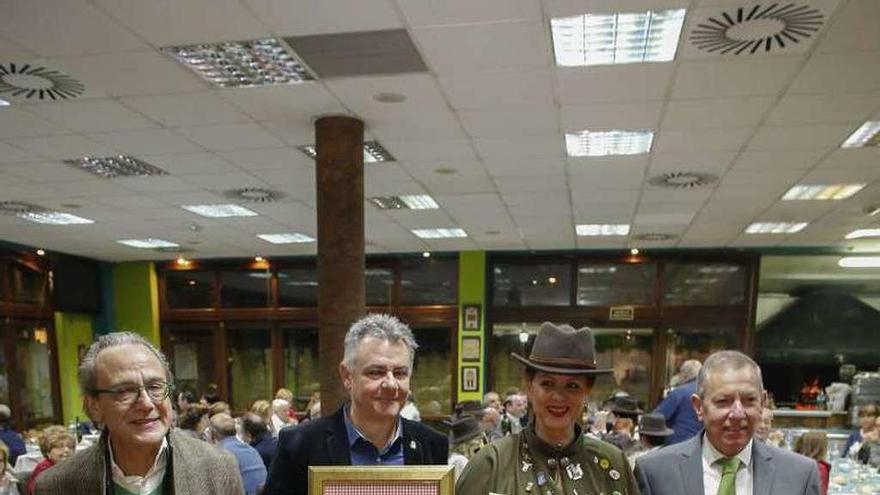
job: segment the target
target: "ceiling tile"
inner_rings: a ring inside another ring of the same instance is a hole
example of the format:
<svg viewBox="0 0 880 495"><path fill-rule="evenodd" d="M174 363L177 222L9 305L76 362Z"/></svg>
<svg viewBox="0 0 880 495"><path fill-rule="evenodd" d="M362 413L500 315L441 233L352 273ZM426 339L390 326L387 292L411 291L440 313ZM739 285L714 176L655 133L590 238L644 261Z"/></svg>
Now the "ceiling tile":
<svg viewBox="0 0 880 495"><path fill-rule="evenodd" d="M382 144L399 162L408 163L420 163L427 162L436 163L445 160L473 161L477 159L470 141L465 139L455 140L447 140L433 139L431 140L385 140Z"/></svg>
<svg viewBox="0 0 880 495"><path fill-rule="evenodd" d="M27 106L27 111L38 115L67 128L81 133L118 131L153 128L156 124L143 116L130 110L117 102L109 99L92 99L80 101L64 101L45 104Z"/></svg>
<svg viewBox="0 0 880 495"><path fill-rule="evenodd" d="M561 157L564 153L564 139L560 136L530 136L516 139L483 139L479 138L473 140L474 146L479 154L485 159L501 159L531 157Z"/></svg>
<svg viewBox="0 0 880 495"><path fill-rule="evenodd" d="M807 126L794 126L776 127L766 126L759 129L749 143L748 150L816 149L828 149L838 147L846 138L852 129L851 125L811 125Z"/></svg>
<svg viewBox="0 0 880 495"><path fill-rule="evenodd" d="M839 53L851 51L880 51L880 38L876 35L880 30L880 3L873 0L850 0L836 12L834 19L824 36L816 51L820 53Z"/></svg>
<svg viewBox="0 0 880 495"><path fill-rule="evenodd" d="M397 3L410 26L428 26L454 24L463 24L513 20L526 20L539 21L541 17L540 4L529 0L485 0L481 2L475 2L468 0L446 0L442 2L437 2L430 0L408 0Z"/></svg>
<svg viewBox="0 0 880 495"><path fill-rule="evenodd" d="M534 174L559 175L564 174L566 169L564 159L557 157L539 157L535 158L488 159L484 161L486 168L493 177L504 176L510 177L514 176L531 177L531 181L541 177Z"/></svg>
<svg viewBox="0 0 880 495"><path fill-rule="evenodd" d="M73 134L34 138L21 138L10 140L11 144L26 151L34 153L48 159L57 160L69 159L87 156L97 156L102 157L117 154L113 149L86 137Z"/></svg>
<svg viewBox="0 0 880 495"><path fill-rule="evenodd" d="M391 0L379 0L368 2L361 2L346 0L323 0L319 2L300 1L295 4L295 8L291 8L291 3L284 0L244 0L244 2L274 33L304 35L390 29L403 27Z"/></svg>
<svg viewBox="0 0 880 495"><path fill-rule="evenodd" d="M119 100L124 104L136 110L142 114L169 127L207 125L212 124L243 123L251 120L234 106L220 97L217 92L196 92L176 95L166 95L123 98Z"/></svg>
<svg viewBox="0 0 880 495"><path fill-rule="evenodd" d="M868 118L880 104L880 93L851 95L843 94L817 95L788 95L781 100L767 118L766 124L775 126L780 125L794 125L840 123L859 124Z"/></svg>
<svg viewBox="0 0 880 495"><path fill-rule="evenodd" d="M204 189L218 191L223 191L228 189L249 187L262 188L268 187L268 184L256 178L254 175L242 172L230 172L232 173L212 174L198 174L183 176L181 179Z"/></svg>
<svg viewBox="0 0 880 495"><path fill-rule="evenodd" d="M124 154L139 155L162 153L182 153L203 151L199 146L168 129L151 129L145 130L96 134L89 135L92 139L115 149Z"/></svg>
<svg viewBox="0 0 880 495"><path fill-rule="evenodd" d="M502 108L512 105L549 105L553 103L553 85L552 74L547 70L521 72L517 71L475 75L460 77L441 78L440 83L453 108L464 110L491 108Z"/></svg>
<svg viewBox="0 0 880 495"><path fill-rule="evenodd" d="M412 30L415 40L420 47L428 67L442 76L452 76L473 73L512 70L525 70L549 67L549 49L545 42L544 27L542 23L531 21L508 21L502 22L423 28L416 28Z"/></svg>
<svg viewBox="0 0 880 495"><path fill-rule="evenodd" d="M539 136L558 135L557 112L556 107L552 106L522 105L511 106L504 109L472 111L459 111L458 113L465 130L470 136L480 138L505 138L521 136Z"/></svg>
<svg viewBox="0 0 880 495"><path fill-rule="evenodd" d="M661 131L659 135L655 134L653 148L654 152L714 151L738 151L754 132L754 128L744 127L746 128L731 128L720 130L668 131Z"/></svg>
<svg viewBox="0 0 880 495"><path fill-rule="evenodd" d="M852 168L875 168L880 161L880 148L875 147L873 148L852 148L835 150L821 161L817 168L847 169Z"/></svg>
<svg viewBox="0 0 880 495"><path fill-rule="evenodd" d="M744 127L757 125L775 102L775 98L767 97L745 98L704 99L696 100L676 100L670 101L665 110L661 126L662 130L693 130L736 127Z"/></svg>
<svg viewBox="0 0 880 495"><path fill-rule="evenodd" d="M825 154L825 150L795 150L788 149L777 151L749 151L739 154L731 169L735 171L753 171L757 173L764 171L785 170L804 170L812 168Z"/></svg>
<svg viewBox="0 0 880 495"><path fill-rule="evenodd" d="M494 177L494 181L499 191L504 195L514 194L520 192L545 192L551 194L568 195L568 187L565 175L552 175L547 173L539 175L526 175L500 176Z"/></svg>
<svg viewBox="0 0 880 495"><path fill-rule="evenodd" d="M253 148L276 148L283 147L284 143L256 124L231 124L226 125L191 127L182 127L177 130L181 135L211 151L228 151Z"/></svg>
<svg viewBox="0 0 880 495"><path fill-rule="evenodd" d="M34 153L27 153L6 143L0 142L0 163L11 163L33 161L37 158Z"/></svg>
<svg viewBox="0 0 880 495"><path fill-rule="evenodd" d="M221 90L219 94L242 111L257 120L273 120L296 119L304 121L308 121L314 117L326 114L339 114L345 111L339 101L318 83L308 83L279 85L267 87L227 89Z"/></svg>
<svg viewBox="0 0 880 495"><path fill-rule="evenodd" d="M775 95L782 91L801 66L803 57L794 56L790 57L774 57L749 60L697 61L686 61L679 64L672 90L672 99L704 98L761 95Z"/></svg>
<svg viewBox="0 0 880 495"><path fill-rule="evenodd" d="M210 153L184 153L180 154L144 155L139 157L147 162L160 168L173 175L182 175L220 173L239 172L238 167L218 156Z"/></svg>
<svg viewBox="0 0 880 495"><path fill-rule="evenodd" d="M3 173L10 173L16 176L35 182L59 182L89 180L95 177L84 170L59 162L41 163L22 163L14 165L4 165L2 168Z"/></svg>
<svg viewBox="0 0 880 495"><path fill-rule="evenodd" d="M818 54L813 56L790 86L789 92L793 94L813 93L870 92L880 91L880 51L872 52L855 52L842 56L838 54Z"/></svg>
<svg viewBox="0 0 880 495"><path fill-rule="evenodd" d="M639 129L655 129L660 119L662 101L649 101L633 104L570 105L562 105L561 110L561 116L563 129L568 132L586 130Z"/></svg>
<svg viewBox="0 0 880 495"><path fill-rule="evenodd" d="M666 94L674 68L674 64L660 63L637 64L594 66L587 68L556 68L559 100L561 104L574 104L611 102L626 103L642 100L662 100ZM625 85L620 83L626 81Z"/></svg>
<svg viewBox="0 0 880 495"><path fill-rule="evenodd" d="M314 176L314 160L295 148L267 148L247 150L221 152L217 154L243 169L250 171L267 170L277 169L291 172L303 169L307 170Z"/></svg>
<svg viewBox="0 0 880 495"><path fill-rule="evenodd" d="M54 135L69 133L70 131L63 127L53 123L44 118L29 113L22 109L7 106L5 107L0 107L0 138L21 137L32 137Z"/></svg>
<svg viewBox="0 0 880 495"><path fill-rule="evenodd" d="M664 172L679 171L709 172L719 174L727 170L737 155L735 152L693 152L680 151L676 152L656 152L651 155L651 161L650 170L652 174Z"/></svg>

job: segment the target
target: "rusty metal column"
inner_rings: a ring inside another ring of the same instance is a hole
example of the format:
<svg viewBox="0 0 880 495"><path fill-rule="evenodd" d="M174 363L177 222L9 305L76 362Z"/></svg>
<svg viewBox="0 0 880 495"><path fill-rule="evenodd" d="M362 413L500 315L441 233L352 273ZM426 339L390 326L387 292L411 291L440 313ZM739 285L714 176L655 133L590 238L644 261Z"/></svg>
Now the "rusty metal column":
<svg viewBox="0 0 880 495"><path fill-rule="evenodd" d="M344 337L350 325L365 314L365 293L364 270L365 265L363 139L364 126L362 121L348 116L329 116L320 118L315 123L317 162L316 168L318 277L319 353L321 377L321 401L322 415L332 414L348 396L339 379L338 366L343 357Z"/></svg>

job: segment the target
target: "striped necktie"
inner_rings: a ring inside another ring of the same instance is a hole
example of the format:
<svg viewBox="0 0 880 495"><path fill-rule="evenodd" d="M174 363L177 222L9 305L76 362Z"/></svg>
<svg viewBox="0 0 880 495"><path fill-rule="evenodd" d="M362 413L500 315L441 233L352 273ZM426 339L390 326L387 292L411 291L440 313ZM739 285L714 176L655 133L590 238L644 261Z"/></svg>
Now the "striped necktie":
<svg viewBox="0 0 880 495"><path fill-rule="evenodd" d="M740 464L740 459L737 457L719 459L716 463L721 465L722 469L722 474L721 479L717 493L717 495L736 495L736 474Z"/></svg>

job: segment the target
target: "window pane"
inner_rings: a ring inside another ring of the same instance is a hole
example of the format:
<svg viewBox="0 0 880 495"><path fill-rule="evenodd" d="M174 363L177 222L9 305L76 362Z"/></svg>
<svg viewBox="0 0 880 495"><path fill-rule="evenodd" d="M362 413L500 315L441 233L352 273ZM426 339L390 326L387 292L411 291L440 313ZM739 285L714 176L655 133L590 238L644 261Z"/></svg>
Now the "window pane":
<svg viewBox="0 0 880 495"><path fill-rule="evenodd" d="M213 272L201 271L165 271L166 301L169 308L207 308L213 306L213 282L214 276Z"/></svg>
<svg viewBox="0 0 880 495"><path fill-rule="evenodd" d="M271 388L272 384L270 346L270 333L268 328L229 328L227 335L227 356L229 364L229 388L232 408L236 411L248 410L253 402L259 399L268 400L273 397Z"/></svg>
<svg viewBox="0 0 880 495"><path fill-rule="evenodd" d="M413 329L414 335L419 346L416 355L410 387L415 398L415 402L422 416L447 415L452 412L452 337L449 328L441 329Z"/></svg>
<svg viewBox="0 0 880 495"><path fill-rule="evenodd" d="M320 379L318 337L317 329L309 328L305 329L282 329L284 352L285 374L284 386L293 391L295 398L294 408L298 411L304 411L313 392L320 392Z"/></svg>
<svg viewBox="0 0 880 495"><path fill-rule="evenodd" d="M191 391L198 397L205 391L209 383L215 383L215 372L212 339L213 330L209 328L171 328L170 333L172 369L174 374L177 392Z"/></svg>
<svg viewBox="0 0 880 495"><path fill-rule="evenodd" d="M745 270L736 264L728 263L685 263L674 262L665 264L663 276L663 304L668 305L739 305L745 303Z"/></svg>
<svg viewBox="0 0 880 495"><path fill-rule="evenodd" d="M20 399L24 420L28 422L36 418L53 418L53 405L49 347L48 343L49 333L45 326L12 323L11 329L15 337L15 351Z"/></svg>
<svg viewBox="0 0 880 495"><path fill-rule="evenodd" d="M492 339L487 370L492 374L492 389L503 396L508 389L515 388L522 389L524 382L524 368L518 361L514 361L510 356L511 351L527 357L535 336L541 323L515 323L493 324ZM520 340L520 333L529 338L528 342L524 344Z"/></svg>
<svg viewBox="0 0 880 495"><path fill-rule="evenodd" d="M632 305L655 305L655 265L647 263L639 264L620 264L580 263L578 267L578 282L577 305L584 306Z"/></svg>
<svg viewBox="0 0 880 495"><path fill-rule="evenodd" d="M266 307L271 306L269 299L271 278L271 272L267 270L252 270L248 271L221 271L221 306L228 308L255 307Z"/></svg>
<svg viewBox="0 0 880 495"><path fill-rule="evenodd" d="M681 365L685 360L696 359L702 362L713 352L726 349L736 349L736 329L732 326L717 326L713 327L679 327L667 329L668 336L668 347L666 368L668 385L674 375L678 372Z"/></svg>
<svg viewBox="0 0 880 495"><path fill-rule="evenodd" d="M401 281L401 305L423 305L456 304L458 297L458 260L453 258L431 258L404 259L400 261Z"/></svg>
<svg viewBox="0 0 880 495"><path fill-rule="evenodd" d="M9 386L7 362L5 351L5 346L0 345L0 403L10 405L9 394ZM5 337L2 326L0 326L0 336Z"/></svg>
<svg viewBox="0 0 880 495"><path fill-rule="evenodd" d="M548 263L538 264L504 263L495 263L494 272L494 292L493 301L495 306L568 306L570 302L570 263Z"/></svg>
<svg viewBox="0 0 880 495"><path fill-rule="evenodd" d="M372 267L368 266L365 271L365 279L366 305L385 306L390 305L393 286L393 271L391 267L384 267L378 266Z"/></svg>
<svg viewBox="0 0 880 495"><path fill-rule="evenodd" d="M291 268L278 271L279 285L279 304L283 307L317 306L318 290L318 284L317 271L315 267L304 267L300 268Z"/></svg>
<svg viewBox="0 0 880 495"><path fill-rule="evenodd" d="M40 272L35 271L15 263L12 263L10 267L10 282L11 298L13 302L29 304L41 305L45 303L45 274Z"/></svg>

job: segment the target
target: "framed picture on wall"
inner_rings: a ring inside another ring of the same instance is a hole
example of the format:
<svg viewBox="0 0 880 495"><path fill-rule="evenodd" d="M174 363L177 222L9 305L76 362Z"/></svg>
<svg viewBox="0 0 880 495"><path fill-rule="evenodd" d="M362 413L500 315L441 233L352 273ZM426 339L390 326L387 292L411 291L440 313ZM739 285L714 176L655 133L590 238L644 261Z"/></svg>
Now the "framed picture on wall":
<svg viewBox="0 0 880 495"><path fill-rule="evenodd" d="M461 389L465 392L473 392L479 390L479 368L476 366L465 366L461 368Z"/></svg>
<svg viewBox="0 0 880 495"><path fill-rule="evenodd" d="M481 305L463 305L462 310L463 329L467 331L480 331L481 315Z"/></svg>
<svg viewBox="0 0 880 495"><path fill-rule="evenodd" d="M461 360L464 362L479 362L481 359L481 339L478 337L462 337Z"/></svg>

